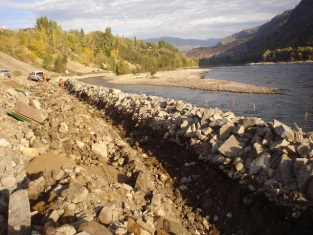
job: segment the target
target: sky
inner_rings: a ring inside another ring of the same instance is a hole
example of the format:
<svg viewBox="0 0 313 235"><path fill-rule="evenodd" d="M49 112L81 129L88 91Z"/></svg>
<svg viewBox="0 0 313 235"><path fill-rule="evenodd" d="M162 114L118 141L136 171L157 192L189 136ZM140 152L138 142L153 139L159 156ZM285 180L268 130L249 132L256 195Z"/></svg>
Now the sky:
<svg viewBox="0 0 313 235"><path fill-rule="evenodd" d="M42 16L46 17L50 20L56 21L64 30L76 29L78 30L83 29L86 33L98 30L103 31L110 26L113 34L131 38L135 37L139 39L156 38L165 36L182 38L187 39L199 39L222 38L246 29L262 25L270 20L278 14L282 13L286 10L293 9L301 0L187 0L71 0L0 0L0 27L5 26L10 29L18 29L32 27L36 24L36 19Z"/></svg>

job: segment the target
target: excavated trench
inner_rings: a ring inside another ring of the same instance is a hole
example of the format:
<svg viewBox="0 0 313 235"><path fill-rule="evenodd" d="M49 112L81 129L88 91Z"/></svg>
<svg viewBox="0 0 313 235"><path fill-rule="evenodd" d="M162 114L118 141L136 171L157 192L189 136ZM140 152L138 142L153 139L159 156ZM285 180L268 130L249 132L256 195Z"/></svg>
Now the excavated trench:
<svg viewBox="0 0 313 235"><path fill-rule="evenodd" d="M313 215L309 210L297 216L291 208L277 205L273 202L269 201L263 194L255 194L240 185L238 181L230 180L217 166L205 164L202 160L198 160L194 154L183 146L164 140L158 132L145 127L138 126L132 119L131 115L127 116L115 112L112 106L110 107L103 103L90 103L87 96L80 96L79 99L83 102L87 102L100 110L104 109L106 119L119 129L122 136L135 147L139 150L144 152L149 153L150 158L144 160L147 167L152 166L159 168L164 168L175 182L173 186L176 194L181 194L185 204L192 208L194 213L202 217L208 218L211 226L210 234L258 234L262 235L279 234L312 234L313 228ZM189 190L180 190L180 186L179 182L187 177L192 180L188 182ZM197 218L185 218L191 220Z"/></svg>

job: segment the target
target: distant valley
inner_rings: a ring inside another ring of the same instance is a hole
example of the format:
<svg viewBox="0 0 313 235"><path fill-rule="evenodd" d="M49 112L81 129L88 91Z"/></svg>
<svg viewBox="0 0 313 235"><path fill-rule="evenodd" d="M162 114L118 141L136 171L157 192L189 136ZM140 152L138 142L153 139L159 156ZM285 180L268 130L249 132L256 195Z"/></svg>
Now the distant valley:
<svg viewBox="0 0 313 235"><path fill-rule="evenodd" d="M145 39L145 42L158 42L162 40L166 41L171 44L172 44L177 47L180 51L186 52L191 50L195 48L204 47L213 47L217 45L220 41L220 39L212 38L206 40L192 39L185 39L173 37L162 37L158 38L151 38Z"/></svg>

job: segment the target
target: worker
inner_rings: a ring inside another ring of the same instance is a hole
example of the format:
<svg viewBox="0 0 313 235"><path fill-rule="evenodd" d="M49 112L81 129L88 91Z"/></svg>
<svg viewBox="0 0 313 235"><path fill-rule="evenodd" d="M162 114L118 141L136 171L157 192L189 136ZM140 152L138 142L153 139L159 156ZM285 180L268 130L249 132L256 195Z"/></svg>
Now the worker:
<svg viewBox="0 0 313 235"><path fill-rule="evenodd" d="M45 84L47 81L47 75L45 74L44 73L43 77Z"/></svg>
<svg viewBox="0 0 313 235"><path fill-rule="evenodd" d="M60 75L59 78L59 85L60 87L64 87L64 81L62 77Z"/></svg>

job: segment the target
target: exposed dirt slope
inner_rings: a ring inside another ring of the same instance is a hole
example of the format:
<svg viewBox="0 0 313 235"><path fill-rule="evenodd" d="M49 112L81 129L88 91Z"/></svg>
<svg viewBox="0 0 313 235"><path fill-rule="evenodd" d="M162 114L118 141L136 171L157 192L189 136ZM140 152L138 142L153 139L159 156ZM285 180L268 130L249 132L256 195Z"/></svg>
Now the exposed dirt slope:
<svg viewBox="0 0 313 235"><path fill-rule="evenodd" d="M0 52L0 67L4 69L8 69L12 73L14 71L20 71L22 74L22 76L26 76L27 75L33 70L37 70L40 68L36 68L38 67L26 63L18 60L2 52Z"/></svg>
<svg viewBox="0 0 313 235"><path fill-rule="evenodd" d="M46 70L39 66L34 65L20 61L2 52L0 52L0 68L3 69L8 69L11 73L12 77L13 76L12 72L14 71L19 71L21 72L23 77L28 76L29 73L34 70L42 70L48 74L52 74L52 72ZM74 61L68 61L67 66L67 68L69 71L81 73L90 73L93 71L97 71L100 69L96 67L86 66Z"/></svg>

